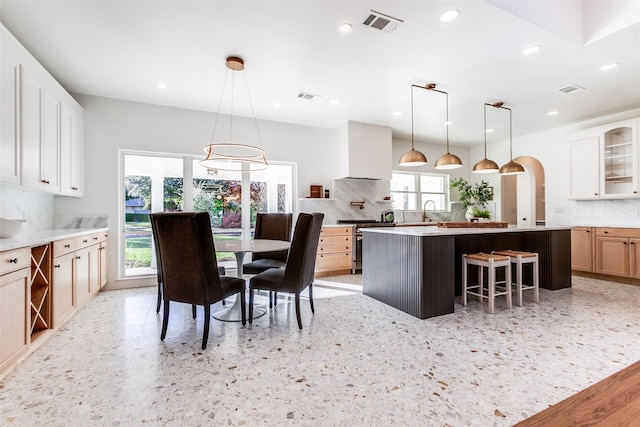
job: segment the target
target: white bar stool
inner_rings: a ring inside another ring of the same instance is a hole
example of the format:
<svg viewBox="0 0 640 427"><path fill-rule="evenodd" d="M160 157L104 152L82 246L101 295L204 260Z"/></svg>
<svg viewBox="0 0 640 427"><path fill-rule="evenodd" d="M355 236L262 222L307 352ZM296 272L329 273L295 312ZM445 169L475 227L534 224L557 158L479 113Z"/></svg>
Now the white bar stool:
<svg viewBox="0 0 640 427"><path fill-rule="evenodd" d="M512 263L516 265L516 282L512 284L516 286L517 300L517 305L522 306L522 291L533 289L534 293L534 299L535 303L539 303L539 284L538 253L528 252L524 251L504 250L493 252L497 255L509 256ZM532 264L533 272L533 284L523 284L523 264Z"/></svg>
<svg viewBox="0 0 640 427"><path fill-rule="evenodd" d="M488 298L489 309L489 313L494 313L494 302L496 296L506 295L508 309L512 308L511 288L509 284L511 283L511 264L510 257L502 255L482 253L474 254L463 254L463 274L462 278L463 288L462 292L463 296L463 305L467 306L467 295L477 296L481 301ZM478 266L478 283L473 285L468 284L468 265L474 265ZM505 267L505 281L496 281L496 269L500 267ZM485 293L483 281L483 269L487 267L488 277L488 285ZM500 284L504 284L504 292L496 286Z"/></svg>

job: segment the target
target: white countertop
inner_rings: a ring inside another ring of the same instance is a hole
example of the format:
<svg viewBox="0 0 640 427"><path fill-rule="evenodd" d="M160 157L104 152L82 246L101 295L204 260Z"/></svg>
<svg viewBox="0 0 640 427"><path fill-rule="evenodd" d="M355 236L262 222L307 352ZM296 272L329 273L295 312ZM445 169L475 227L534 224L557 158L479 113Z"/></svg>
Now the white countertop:
<svg viewBox="0 0 640 427"><path fill-rule="evenodd" d="M364 232L383 233L401 235L426 236L460 235L469 234L487 234L530 231L539 231L560 230L571 229L573 226L540 226L524 227L510 226L506 228L442 228L435 226L416 226L414 227L409 226L405 227L386 227L364 228L361 230Z"/></svg>
<svg viewBox="0 0 640 427"><path fill-rule="evenodd" d="M29 232L25 231L12 238L4 238L0 239L0 251L4 251L9 250L26 247L33 247L49 243L53 241L85 235L108 230L108 228L92 228L86 229L54 229L34 231Z"/></svg>

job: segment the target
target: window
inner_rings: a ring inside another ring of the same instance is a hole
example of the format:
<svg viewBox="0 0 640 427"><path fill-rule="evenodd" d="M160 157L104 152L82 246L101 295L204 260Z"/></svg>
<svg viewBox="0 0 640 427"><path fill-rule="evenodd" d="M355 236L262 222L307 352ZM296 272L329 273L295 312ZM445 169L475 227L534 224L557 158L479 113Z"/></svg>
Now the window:
<svg viewBox="0 0 640 427"><path fill-rule="evenodd" d="M393 210L422 210L427 203L426 208L430 210L444 211L449 209L449 175L442 174L416 173L393 171L390 185Z"/></svg>
<svg viewBox="0 0 640 427"><path fill-rule="evenodd" d="M272 164L266 170L248 173L239 171L210 173L199 164L199 160L190 156L162 155L141 152L123 153L121 158L123 174L123 215L121 248L120 277L156 274L156 263L149 214L153 212L190 211L205 211L210 213L213 233L216 239L238 239L252 234L257 212L293 212L295 164ZM217 253L219 261L231 261L234 268L236 263L232 254Z"/></svg>

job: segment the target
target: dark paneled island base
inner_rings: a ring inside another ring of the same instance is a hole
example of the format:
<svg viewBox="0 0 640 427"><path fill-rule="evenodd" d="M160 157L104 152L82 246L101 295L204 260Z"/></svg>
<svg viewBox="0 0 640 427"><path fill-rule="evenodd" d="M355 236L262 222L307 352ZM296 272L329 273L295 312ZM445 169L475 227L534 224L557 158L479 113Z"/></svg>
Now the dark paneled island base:
<svg viewBox="0 0 640 427"><path fill-rule="evenodd" d="M462 284L462 254L510 249L537 252L539 256L539 269L540 287L553 290L571 287L570 246L570 228L557 228L541 227L522 229L513 228L503 229L441 229L434 227L400 227L393 229L363 229L363 293L416 317L423 319L454 312L454 297L461 294ZM525 281L530 279L530 271L525 270Z"/></svg>

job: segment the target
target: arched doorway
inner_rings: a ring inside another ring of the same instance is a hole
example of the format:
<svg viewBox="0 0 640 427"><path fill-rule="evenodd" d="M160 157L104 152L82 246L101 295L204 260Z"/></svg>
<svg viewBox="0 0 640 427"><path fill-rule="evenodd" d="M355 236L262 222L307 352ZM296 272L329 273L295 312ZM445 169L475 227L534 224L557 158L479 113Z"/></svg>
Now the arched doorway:
<svg viewBox="0 0 640 427"><path fill-rule="evenodd" d="M525 174L501 176L501 216L503 221L521 226L533 226L537 224L544 224L545 220L545 177L543 165L536 158L529 156L522 156L514 159L514 161L524 166L525 170Z"/></svg>

